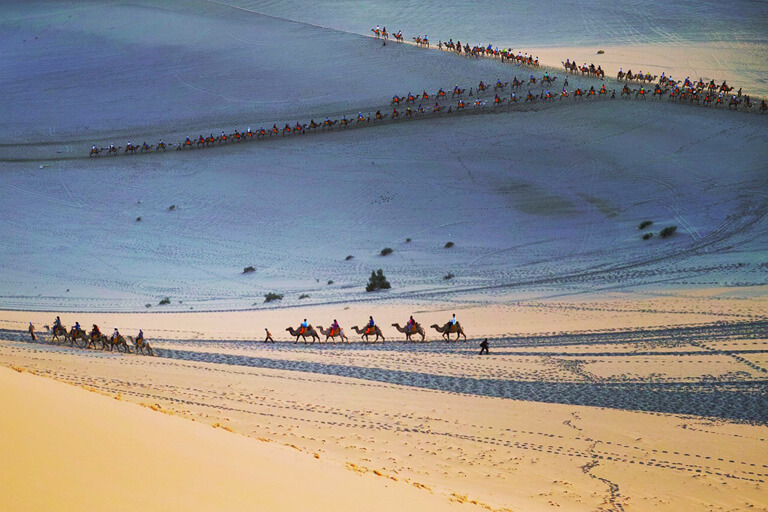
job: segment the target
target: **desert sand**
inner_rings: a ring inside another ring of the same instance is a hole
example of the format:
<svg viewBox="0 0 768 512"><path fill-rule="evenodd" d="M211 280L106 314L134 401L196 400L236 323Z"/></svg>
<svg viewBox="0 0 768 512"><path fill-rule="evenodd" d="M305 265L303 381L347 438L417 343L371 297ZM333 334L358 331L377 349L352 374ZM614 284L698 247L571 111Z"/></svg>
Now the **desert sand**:
<svg viewBox="0 0 768 512"><path fill-rule="evenodd" d="M208 1L58 4L6 2L0 22L0 73L5 99L0 124L0 459L0 501L20 510L176 510L475 510L520 511L768 510L764 487L768 471L768 292L768 115L647 98L493 104L494 92L480 95L482 107L437 114L193 150L88 158L91 145L153 144L265 127L392 112L391 96L507 82L545 73L559 78L551 87L620 89L617 68L722 80L757 97L766 97L766 7L758 3L659 2L575 4L520 2L507 11L495 3L397 1L393 2ZM541 57L538 69L376 40L369 31L376 23L407 35L511 48ZM73 347L53 340L46 328L56 318L133 336L142 328L157 357ZM351 343L294 344L285 329L306 319L316 327L339 320ZM602 64L606 81L563 74L561 60ZM455 312L468 339L447 344L430 325L445 323ZM392 325L412 316L426 328L426 340L408 344ZM373 315L388 340L370 344L351 332ZM366 293L370 272L382 268L393 288ZM517 89L519 97L546 92L538 84ZM491 354L479 356L479 342L488 337ZM32 321L40 338L31 343L26 328ZM277 343L261 343L267 327Z"/></svg>

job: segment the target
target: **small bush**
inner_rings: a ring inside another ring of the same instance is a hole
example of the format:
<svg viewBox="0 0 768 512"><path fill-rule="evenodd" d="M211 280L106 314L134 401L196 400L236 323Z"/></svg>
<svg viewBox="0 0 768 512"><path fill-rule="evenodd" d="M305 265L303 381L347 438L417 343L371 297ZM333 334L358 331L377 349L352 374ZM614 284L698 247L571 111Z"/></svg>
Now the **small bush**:
<svg viewBox="0 0 768 512"><path fill-rule="evenodd" d="M327 283L327 285L331 285L335 283L334 282L333 280L328 280Z"/></svg>
<svg viewBox="0 0 768 512"><path fill-rule="evenodd" d="M668 226L663 229L660 233L661 238L666 238L672 236L676 231L677 227L675 226Z"/></svg>
<svg viewBox="0 0 768 512"><path fill-rule="evenodd" d="M366 291L371 292L380 289L388 289L392 287L384 275L382 269L378 269L378 271L372 271L369 281L366 287Z"/></svg>
<svg viewBox="0 0 768 512"><path fill-rule="evenodd" d="M176 207L175 205L171 205L169 208L169 211L173 211L177 208Z"/></svg>
<svg viewBox="0 0 768 512"><path fill-rule="evenodd" d="M642 222L641 222L639 226L638 227L639 230L641 230L653 224L653 221L647 220Z"/></svg>
<svg viewBox="0 0 768 512"><path fill-rule="evenodd" d="M451 241L450 241L445 244L444 248L450 248L454 246L454 243Z"/></svg>
<svg viewBox="0 0 768 512"><path fill-rule="evenodd" d="M653 233L649 232L643 234L642 238L643 240L647 240L653 237Z"/></svg>
<svg viewBox="0 0 768 512"><path fill-rule="evenodd" d="M307 298L311 297L307 294L302 294L299 296L299 300L305 299L306 298Z"/></svg>
<svg viewBox="0 0 768 512"><path fill-rule="evenodd" d="M140 222L142 219L142 217L140 216L136 218L136 222Z"/></svg>
<svg viewBox="0 0 768 512"><path fill-rule="evenodd" d="M453 273L449 273L443 276L444 280L449 280L455 277L455 275Z"/></svg>
<svg viewBox="0 0 768 512"><path fill-rule="evenodd" d="M598 50L597 53L599 55L601 55L605 53L605 51L603 50Z"/></svg>
<svg viewBox="0 0 768 512"><path fill-rule="evenodd" d="M348 261L354 258L354 256L353 255L349 255L344 259L347 261Z"/></svg>
<svg viewBox="0 0 768 512"><path fill-rule="evenodd" d="M159 305L166 305L171 303L169 302L171 302L169 297L164 297L159 303Z"/></svg>
<svg viewBox="0 0 768 512"><path fill-rule="evenodd" d="M394 250L388 247L386 248L385 248L380 251L381 256L385 256L392 253L393 251Z"/></svg>
<svg viewBox="0 0 768 512"><path fill-rule="evenodd" d="M150 308L153 306L149 303L147 303L146 305L145 303L145 308Z"/></svg>
<svg viewBox="0 0 768 512"><path fill-rule="evenodd" d="M265 295L265 301L263 302L268 303L277 300L282 300L284 295L271 292L266 294Z"/></svg>
<svg viewBox="0 0 768 512"><path fill-rule="evenodd" d="M246 273L255 272L255 268L252 266L248 266L243 269L243 273L245 274Z"/></svg>
<svg viewBox="0 0 768 512"><path fill-rule="evenodd" d="M410 243L412 240L411 238L406 238L406 243Z"/></svg>

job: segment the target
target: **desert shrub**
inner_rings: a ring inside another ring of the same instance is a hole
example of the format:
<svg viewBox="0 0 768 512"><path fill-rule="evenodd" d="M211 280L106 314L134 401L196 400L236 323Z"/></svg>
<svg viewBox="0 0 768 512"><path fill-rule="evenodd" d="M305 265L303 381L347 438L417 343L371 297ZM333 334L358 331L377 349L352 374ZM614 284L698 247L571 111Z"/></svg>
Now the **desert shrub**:
<svg viewBox="0 0 768 512"><path fill-rule="evenodd" d="M451 241L450 241L445 244L444 248L450 248L454 246L454 243Z"/></svg>
<svg viewBox="0 0 768 512"><path fill-rule="evenodd" d="M347 261L348 261L354 258L354 256L353 255L349 255L344 259Z"/></svg>
<svg viewBox="0 0 768 512"><path fill-rule="evenodd" d="M263 302L268 303L277 300L282 300L284 295L271 292L266 294L265 295L265 301Z"/></svg>
<svg viewBox="0 0 768 512"><path fill-rule="evenodd" d="M335 283L334 282L333 280L328 280L327 283L327 285L331 285Z"/></svg>
<svg viewBox="0 0 768 512"><path fill-rule="evenodd" d="M653 237L653 233L649 232L643 234L642 238L643 240L647 240Z"/></svg>
<svg viewBox="0 0 768 512"><path fill-rule="evenodd" d="M601 55L605 53L605 51L603 50L598 50L597 53L599 55Z"/></svg>
<svg viewBox="0 0 768 512"><path fill-rule="evenodd" d="M663 238L666 238L672 236L676 231L677 227L675 226L669 226L662 229L662 230L659 235Z"/></svg>
<svg viewBox="0 0 768 512"><path fill-rule="evenodd" d="M176 207L175 205L171 205L169 208L169 211L173 211L177 208Z"/></svg>
<svg viewBox="0 0 768 512"><path fill-rule="evenodd" d="M166 305L171 303L169 302L171 302L169 297L164 297L159 303L159 305Z"/></svg>
<svg viewBox="0 0 768 512"><path fill-rule="evenodd" d="M412 240L411 238L406 238L406 243L410 243Z"/></svg>
<svg viewBox="0 0 768 512"><path fill-rule="evenodd" d="M653 221L648 220L642 221L638 227L639 230L645 229L647 227L653 224Z"/></svg>
<svg viewBox="0 0 768 512"><path fill-rule="evenodd" d="M378 269L378 271L372 271L369 281L366 287L366 291L371 292L380 289L388 289L392 287L384 275L382 269Z"/></svg>
<svg viewBox="0 0 768 512"><path fill-rule="evenodd" d="M256 269L252 266L248 266L243 269L243 273L248 273L256 271L254 270Z"/></svg>
<svg viewBox="0 0 768 512"><path fill-rule="evenodd" d="M449 280L455 277L455 275L454 274L449 272L449 273L443 276L444 280Z"/></svg>
<svg viewBox="0 0 768 512"><path fill-rule="evenodd" d="M145 303L145 308L151 308L152 306L152 304L148 303L146 305Z"/></svg>
<svg viewBox="0 0 768 512"><path fill-rule="evenodd" d="M394 250L388 247L386 248L385 248L380 251L381 256L385 256L392 253L393 251Z"/></svg>
<svg viewBox="0 0 768 512"><path fill-rule="evenodd" d="M310 296L308 294L304 293L299 296L299 300L306 299L304 298L309 298Z"/></svg>
<svg viewBox="0 0 768 512"><path fill-rule="evenodd" d="M142 219L142 217L140 216L136 218L136 222L140 222Z"/></svg>

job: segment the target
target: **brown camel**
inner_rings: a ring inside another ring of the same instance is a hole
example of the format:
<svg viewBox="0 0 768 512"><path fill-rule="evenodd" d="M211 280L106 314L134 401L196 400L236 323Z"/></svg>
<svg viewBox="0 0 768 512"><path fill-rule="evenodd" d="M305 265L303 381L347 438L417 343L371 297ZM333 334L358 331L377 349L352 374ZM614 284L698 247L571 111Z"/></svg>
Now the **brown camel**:
<svg viewBox="0 0 768 512"><path fill-rule="evenodd" d="M291 327L285 328L291 335L296 337L295 343L299 342L298 341L299 337L302 337L305 345L307 341L306 339L308 335L312 339L312 343L314 343L315 339L319 342L321 341L319 336L314 328L310 325L304 332L301 332L301 328L295 330Z"/></svg>
<svg viewBox="0 0 768 512"><path fill-rule="evenodd" d="M51 342L58 341L60 340L60 335L64 341L71 341L69 333L64 326L54 326L52 330L52 337Z"/></svg>
<svg viewBox="0 0 768 512"><path fill-rule="evenodd" d="M363 330L359 330L358 326L353 326L352 328L356 333L361 335L362 338L365 338L365 341L369 341L369 335L376 335L374 342L378 341L379 337L381 337L382 341L386 341L384 336L382 332L378 326L371 327L367 327Z"/></svg>
<svg viewBox="0 0 768 512"><path fill-rule="evenodd" d="M415 341L410 338L414 335L418 333L423 337L421 341L425 341L425 332L421 325L418 323L415 324L415 328L411 330L408 326L402 328L399 323L395 323L391 325L396 328L399 332L404 333L406 337L406 341Z"/></svg>
<svg viewBox="0 0 768 512"><path fill-rule="evenodd" d="M70 331L69 336L72 347L76 345L81 348L85 347L87 343L87 333L83 330L76 330L74 326ZM82 345L78 344L78 340L82 340Z"/></svg>
<svg viewBox="0 0 768 512"><path fill-rule="evenodd" d="M466 336L459 322L458 321L455 325L448 322L442 328L436 324L430 326L441 333L446 340L446 341L450 341L450 334L457 333L457 338L456 340L457 342L460 336L464 336L466 342Z"/></svg>
<svg viewBox="0 0 768 512"><path fill-rule="evenodd" d="M326 337L326 343L330 337L330 339L335 342L335 338L338 336L342 341L349 342L349 339L343 334L343 329L339 328L337 331L333 331L329 328L328 330L324 330L322 326L318 325L318 329L320 333Z"/></svg>
<svg viewBox="0 0 768 512"><path fill-rule="evenodd" d="M131 343L135 345L136 349L135 354L138 355L141 353L143 354L146 351L151 356L155 355L149 343L145 339L141 338L134 340L133 336L127 336L127 338Z"/></svg>
<svg viewBox="0 0 768 512"><path fill-rule="evenodd" d="M114 347L119 353L124 350L127 354L131 352L131 350L127 343L125 338L121 335L119 335L115 338L109 337L102 334L100 338L102 345L102 350L108 349L111 353Z"/></svg>

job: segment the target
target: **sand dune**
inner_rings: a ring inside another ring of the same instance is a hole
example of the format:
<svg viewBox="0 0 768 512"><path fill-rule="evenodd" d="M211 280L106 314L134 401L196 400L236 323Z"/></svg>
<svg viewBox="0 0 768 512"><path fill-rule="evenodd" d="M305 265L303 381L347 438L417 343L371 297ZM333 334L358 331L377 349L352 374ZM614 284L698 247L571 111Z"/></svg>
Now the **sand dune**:
<svg viewBox="0 0 768 512"><path fill-rule="evenodd" d="M123 403L24 373L3 369L0 373L0 403L6 412L0 421L0 454L5 462L0 470L0 498L7 510L184 510L358 510L362 501L371 510L411 509L430 510L454 510L453 503L408 485L372 475L361 475L294 449L260 441Z"/></svg>
<svg viewBox="0 0 768 512"><path fill-rule="evenodd" d="M768 115L648 99L537 102L439 115L190 151L88 159L90 145L177 142L187 137L390 110L391 96L505 81L548 72L565 81L558 62L567 57L603 65L610 76L620 67L727 80L750 93L766 94L764 3L657 2L575 4L520 2L506 9L497 2L335 2L192 1L72 4L5 2L0 23L0 82L6 99L0 122L0 407L0 483L0 503L18 510L220 510L553 510L765 510L766 339ZM24 341L30 320L40 331L56 317L133 335L141 327L161 356L153 358L79 349ZM377 23L405 33L534 51L551 67L536 70L374 40L367 29ZM470 341L447 344L431 329L425 344L405 344L390 325L413 315L426 326L445 322L456 312ZM284 329L305 319L326 326L337 318L355 342L350 345L293 345ZM349 331L373 314L389 341L366 345ZM368 294L363 288L372 270L383 268L393 289ZM569 87L600 87L602 81L569 76ZM488 336L492 354L479 357L477 343ZM265 327L280 343L261 345ZM283 300L265 303L266 293L282 293ZM674 226L675 235L662 239L661 229Z"/></svg>

